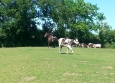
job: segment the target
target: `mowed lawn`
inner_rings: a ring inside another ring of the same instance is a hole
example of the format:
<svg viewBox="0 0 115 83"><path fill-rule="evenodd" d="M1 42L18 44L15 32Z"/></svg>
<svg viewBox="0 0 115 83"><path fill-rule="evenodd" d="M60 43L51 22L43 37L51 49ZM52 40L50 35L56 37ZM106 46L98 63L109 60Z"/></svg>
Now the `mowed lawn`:
<svg viewBox="0 0 115 83"><path fill-rule="evenodd" d="M66 48L64 46L63 50L63 54L59 54L58 51L58 47L54 48L40 47L19 47L15 48L0 48L0 83L115 83L115 49L111 49L91 48L78 48L74 47L73 50L74 50L74 54L65 54L64 52L66 52Z"/></svg>

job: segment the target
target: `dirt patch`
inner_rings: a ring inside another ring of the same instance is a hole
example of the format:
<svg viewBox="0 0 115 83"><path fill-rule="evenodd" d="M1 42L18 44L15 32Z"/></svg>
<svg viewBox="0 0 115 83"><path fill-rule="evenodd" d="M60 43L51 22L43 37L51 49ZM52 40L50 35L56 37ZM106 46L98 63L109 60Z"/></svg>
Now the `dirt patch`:
<svg viewBox="0 0 115 83"><path fill-rule="evenodd" d="M102 68L107 69L115 69L111 66L102 66Z"/></svg>
<svg viewBox="0 0 115 83"><path fill-rule="evenodd" d="M69 73L67 72L62 75L64 76L66 77L67 76L82 76L82 74L74 73Z"/></svg>
<svg viewBox="0 0 115 83"><path fill-rule="evenodd" d="M37 78L33 76L31 77L25 77L24 80L27 81L31 81Z"/></svg>
<svg viewBox="0 0 115 83"><path fill-rule="evenodd" d="M29 76L31 77L28 76L26 77L20 78L22 79L18 82L21 83L28 82L33 80L37 78L34 76Z"/></svg>
<svg viewBox="0 0 115 83"><path fill-rule="evenodd" d="M87 61L79 61L82 63L87 63Z"/></svg>
<svg viewBox="0 0 115 83"><path fill-rule="evenodd" d="M73 68L77 68L78 66L74 64L72 66Z"/></svg>

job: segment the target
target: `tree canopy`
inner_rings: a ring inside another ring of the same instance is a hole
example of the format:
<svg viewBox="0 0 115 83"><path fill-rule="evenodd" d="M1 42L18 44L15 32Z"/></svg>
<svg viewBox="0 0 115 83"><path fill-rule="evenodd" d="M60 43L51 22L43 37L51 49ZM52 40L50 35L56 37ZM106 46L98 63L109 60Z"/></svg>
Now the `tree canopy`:
<svg viewBox="0 0 115 83"><path fill-rule="evenodd" d="M56 36L57 34L58 38L63 37L77 38L81 41L79 42L85 42L87 43L95 39L98 39L97 42L102 41L103 41L104 44L104 40L100 40L99 38L103 39L102 38L106 32L104 32L105 28L107 31L112 29L111 28L107 23L103 28L102 26L103 20L105 20L106 19L103 13L98 12L99 8L98 9L97 5L92 5L94 4L84 2L84 0L1 0L0 3L0 20L1 40L5 40L1 42L8 46L14 46L18 45L19 46L28 45L35 42L35 41L40 42L41 42L44 40L43 35L46 31L50 31L52 28L56 28ZM98 37L92 34L92 31L99 32L99 36ZM41 31L37 25L42 25L42 29ZM38 17L39 21L34 20ZM43 21L43 23L40 22ZM104 27L104 31L103 29Z"/></svg>

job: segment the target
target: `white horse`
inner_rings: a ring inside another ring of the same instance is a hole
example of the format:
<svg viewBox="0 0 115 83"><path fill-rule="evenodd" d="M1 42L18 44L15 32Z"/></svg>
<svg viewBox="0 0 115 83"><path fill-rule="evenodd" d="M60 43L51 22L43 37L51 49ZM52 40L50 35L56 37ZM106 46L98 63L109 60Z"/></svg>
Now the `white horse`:
<svg viewBox="0 0 115 83"><path fill-rule="evenodd" d="M65 53L69 54L68 53L69 48L73 54L74 52L72 48L72 44L78 44L78 42L79 44L78 39L70 39L66 38L68 39L64 38L60 38L58 41L59 47L59 53L63 53L61 51L63 46L66 46L67 48L67 52Z"/></svg>

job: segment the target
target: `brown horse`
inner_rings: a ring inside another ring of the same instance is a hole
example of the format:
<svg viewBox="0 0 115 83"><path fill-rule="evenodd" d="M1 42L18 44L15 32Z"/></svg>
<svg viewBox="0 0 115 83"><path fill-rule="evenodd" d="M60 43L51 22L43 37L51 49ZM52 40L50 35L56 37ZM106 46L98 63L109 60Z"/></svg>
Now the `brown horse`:
<svg viewBox="0 0 115 83"><path fill-rule="evenodd" d="M53 42L52 39L52 37L47 31L44 36L45 37L47 38L48 44L48 49L50 45L50 43L53 43L55 49L55 45L57 41L58 43L58 39L55 35L53 38Z"/></svg>

